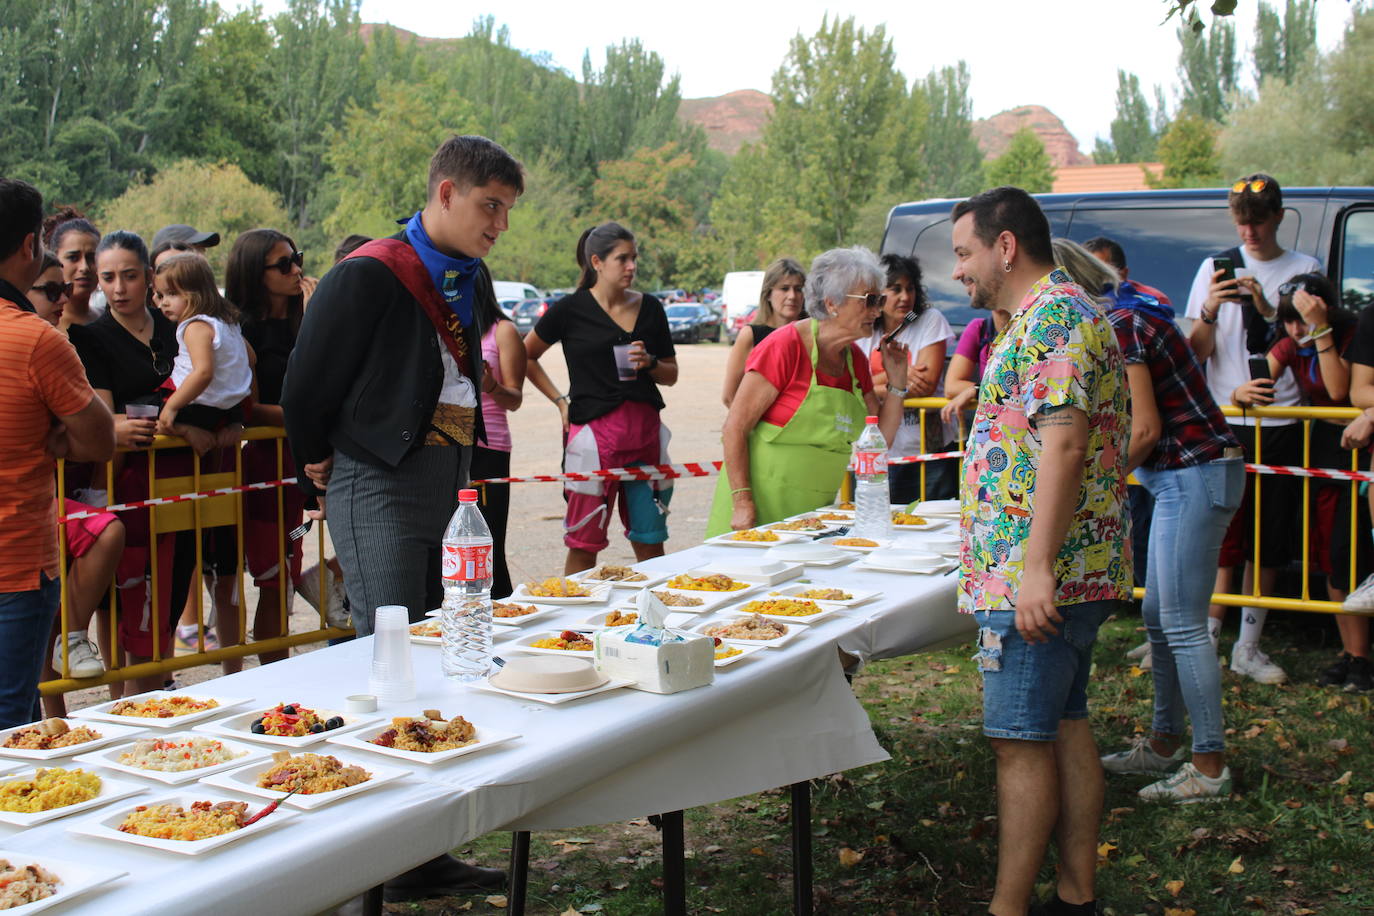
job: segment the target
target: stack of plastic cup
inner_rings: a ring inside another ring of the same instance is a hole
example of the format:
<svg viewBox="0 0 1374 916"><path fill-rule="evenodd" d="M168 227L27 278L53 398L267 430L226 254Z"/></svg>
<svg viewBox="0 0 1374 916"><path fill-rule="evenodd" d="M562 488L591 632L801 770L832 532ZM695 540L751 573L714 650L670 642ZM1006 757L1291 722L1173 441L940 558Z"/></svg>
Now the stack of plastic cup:
<svg viewBox="0 0 1374 916"><path fill-rule="evenodd" d="M383 702L413 700L416 695L409 636L409 621L407 608L400 606L381 606L376 609L374 629L374 651L370 679L370 692Z"/></svg>

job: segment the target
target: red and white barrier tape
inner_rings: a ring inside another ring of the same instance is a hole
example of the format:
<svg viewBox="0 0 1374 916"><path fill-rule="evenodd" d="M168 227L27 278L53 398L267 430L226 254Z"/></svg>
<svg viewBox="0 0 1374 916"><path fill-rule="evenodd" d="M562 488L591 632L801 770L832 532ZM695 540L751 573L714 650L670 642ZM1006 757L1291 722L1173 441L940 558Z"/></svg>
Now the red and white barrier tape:
<svg viewBox="0 0 1374 916"><path fill-rule="evenodd" d="M117 513L155 506L166 505L242 492L272 489L297 482L297 478L292 477L279 480L259 482L236 486L165 497L154 497L146 500L112 505L104 507L70 513L58 518L59 523L94 517L104 513Z"/></svg>
<svg viewBox="0 0 1374 916"><path fill-rule="evenodd" d="M472 481L473 485L530 482L584 482L598 480L644 481L696 477L713 477L718 475L724 461L692 462L651 466L646 465L581 472L567 472L562 474L490 478Z"/></svg>
<svg viewBox="0 0 1374 916"><path fill-rule="evenodd" d="M954 451L888 458L888 465L900 464L921 463L947 459L962 458L965 453L961 450Z"/></svg>
<svg viewBox="0 0 1374 916"><path fill-rule="evenodd" d="M1273 475L1360 482L1374 482L1374 473L1357 471L1311 468L1295 466L1279 466L1247 463L1245 467L1248 472Z"/></svg>

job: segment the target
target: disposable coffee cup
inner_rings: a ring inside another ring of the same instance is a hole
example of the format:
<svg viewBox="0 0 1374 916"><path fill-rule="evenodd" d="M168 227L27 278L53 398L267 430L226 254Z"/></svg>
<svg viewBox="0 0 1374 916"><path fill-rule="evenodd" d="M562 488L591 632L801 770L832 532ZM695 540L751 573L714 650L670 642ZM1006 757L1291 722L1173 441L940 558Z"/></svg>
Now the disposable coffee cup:
<svg viewBox="0 0 1374 916"><path fill-rule="evenodd" d="M125 410L125 414L128 418L135 419L157 419L160 414L160 409L156 405L140 404L127 404Z"/></svg>
<svg viewBox="0 0 1374 916"><path fill-rule="evenodd" d="M631 345L615 345L613 348L619 381L630 381L636 378L638 370L631 365L630 356Z"/></svg>
<svg viewBox="0 0 1374 916"><path fill-rule="evenodd" d="M400 606L381 606L376 609L374 620L374 651L369 682L369 691L382 701L404 701L414 699L416 692L408 630L409 622L407 608Z"/></svg>

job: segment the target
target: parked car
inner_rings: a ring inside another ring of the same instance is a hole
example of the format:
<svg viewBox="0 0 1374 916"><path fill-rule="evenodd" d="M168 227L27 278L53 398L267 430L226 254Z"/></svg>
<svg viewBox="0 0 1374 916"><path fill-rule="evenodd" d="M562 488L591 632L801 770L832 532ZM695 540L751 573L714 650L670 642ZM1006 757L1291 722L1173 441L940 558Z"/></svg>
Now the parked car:
<svg viewBox="0 0 1374 916"><path fill-rule="evenodd" d="M728 322L726 331L729 342L732 346L738 337L743 328L753 322L757 314L758 308L756 307Z"/></svg>
<svg viewBox="0 0 1374 916"><path fill-rule="evenodd" d="M651 294L665 305L687 301L689 297L686 291L680 288L673 289L665 289L654 291Z"/></svg>
<svg viewBox="0 0 1374 916"><path fill-rule="evenodd" d="M764 270L734 271L725 274L719 301L725 306L727 317L731 322L758 306L763 282Z"/></svg>
<svg viewBox="0 0 1374 916"><path fill-rule="evenodd" d="M1049 220L1053 234L1081 242L1101 234L1116 240L1126 252L1131 278L1161 289L1170 299L1179 316L1184 313L1191 284L1201 260L1238 244L1227 202L1227 189L1205 189L1035 195ZM1354 310L1374 302L1374 187L1286 188L1283 192L1285 216L1279 228L1278 241L1284 248L1305 252L1320 260L1346 305ZM950 240L949 216L954 199L902 203L891 210L880 250L918 257L929 297L955 327L964 325L979 314L968 305L968 295L962 284L950 278L955 263Z"/></svg>
<svg viewBox="0 0 1374 916"><path fill-rule="evenodd" d="M519 298L498 298L498 305L507 317L514 319L514 309L522 300Z"/></svg>
<svg viewBox="0 0 1374 916"><path fill-rule="evenodd" d="M719 343L722 335L721 322L710 309L698 304L676 304L667 306L665 310L672 338L675 343L697 343L708 339Z"/></svg>
<svg viewBox="0 0 1374 916"><path fill-rule="evenodd" d="M523 336L533 329L538 320L555 301L551 298L535 298L521 301L514 307L512 317L518 332Z"/></svg>
<svg viewBox="0 0 1374 916"><path fill-rule="evenodd" d="M493 285L494 292L498 299L515 299L520 300L538 298L543 295L539 289L531 284L521 281L504 281L494 280Z"/></svg>

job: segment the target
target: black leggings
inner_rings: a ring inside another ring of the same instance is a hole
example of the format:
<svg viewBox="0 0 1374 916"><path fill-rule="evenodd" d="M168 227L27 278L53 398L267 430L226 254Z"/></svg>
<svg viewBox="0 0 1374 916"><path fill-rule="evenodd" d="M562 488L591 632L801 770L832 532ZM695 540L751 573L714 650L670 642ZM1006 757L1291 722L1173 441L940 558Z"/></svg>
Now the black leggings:
<svg viewBox="0 0 1374 916"><path fill-rule="evenodd" d="M510 484L485 484L479 486L479 505L493 536L493 574L492 597L499 599L508 597L513 591L506 556L506 538L510 501ZM510 452L487 449L481 446L474 446L470 475L472 480L510 476Z"/></svg>

